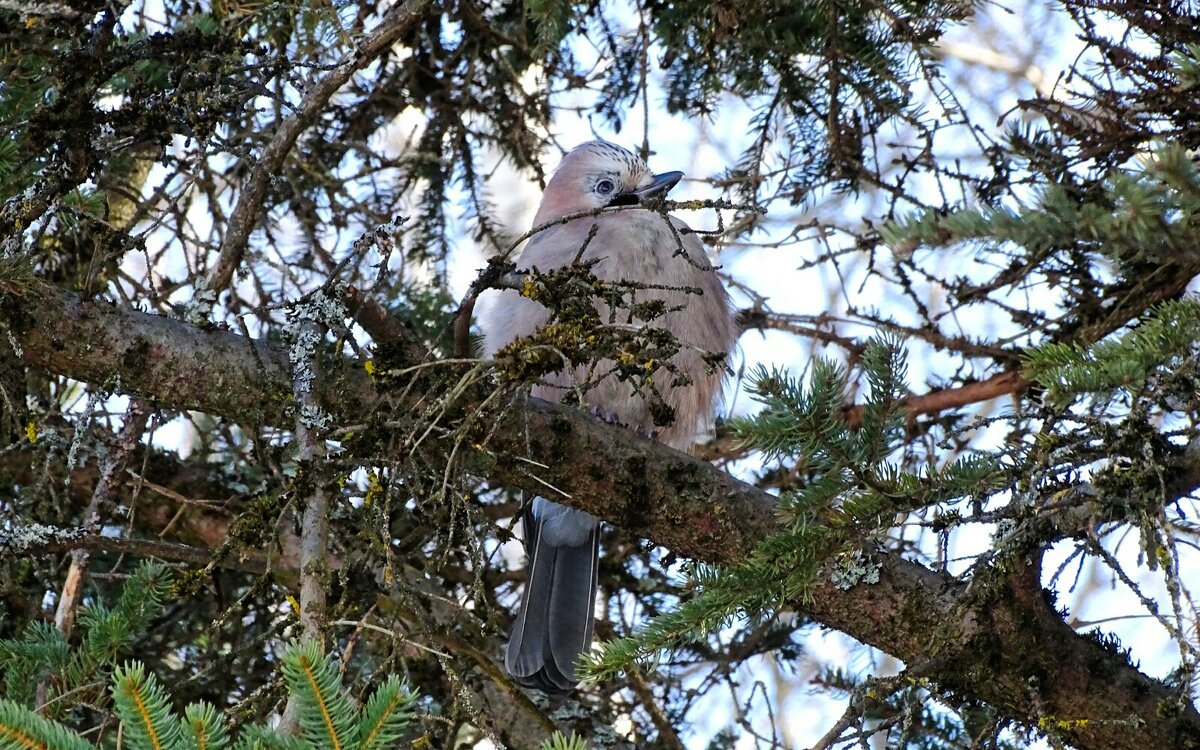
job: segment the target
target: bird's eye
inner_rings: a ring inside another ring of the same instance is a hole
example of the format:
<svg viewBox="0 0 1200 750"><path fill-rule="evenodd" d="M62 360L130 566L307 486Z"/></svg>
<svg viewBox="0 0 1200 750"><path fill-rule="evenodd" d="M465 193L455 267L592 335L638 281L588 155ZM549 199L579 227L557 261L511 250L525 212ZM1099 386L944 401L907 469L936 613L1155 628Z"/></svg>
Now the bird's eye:
<svg viewBox="0 0 1200 750"><path fill-rule="evenodd" d="M610 195L615 189L615 183L609 179L602 179L595 184L595 191L599 194L605 196Z"/></svg>

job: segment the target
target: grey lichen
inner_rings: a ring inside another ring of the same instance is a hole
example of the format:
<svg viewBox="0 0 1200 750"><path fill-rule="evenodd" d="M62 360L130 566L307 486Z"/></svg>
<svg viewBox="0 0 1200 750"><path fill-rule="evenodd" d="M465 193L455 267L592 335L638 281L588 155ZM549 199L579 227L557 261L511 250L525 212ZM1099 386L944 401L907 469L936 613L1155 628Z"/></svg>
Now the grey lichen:
<svg viewBox="0 0 1200 750"><path fill-rule="evenodd" d="M216 290L209 288L207 279L202 277L196 283L192 297L183 308L181 316L185 323L199 327L206 327L210 318L212 310L217 300L218 294Z"/></svg>
<svg viewBox="0 0 1200 750"><path fill-rule="evenodd" d="M69 447L66 463L67 470L65 474L64 484L69 484L72 472L81 465L80 456L80 451L87 439L97 404L108 397L109 392L99 389L93 389L89 392ZM119 388L119 378L116 384Z"/></svg>
<svg viewBox="0 0 1200 750"><path fill-rule="evenodd" d="M67 529L35 523L31 523L12 527L0 531L0 550L7 552L21 552L33 548L44 547L53 543L71 541L84 535L84 531L80 529Z"/></svg>
<svg viewBox="0 0 1200 750"><path fill-rule="evenodd" d="M284 327L284 332L290 342L289 359L293 368L294 381L297 391L310 391L316 374L312 363L318 346L324 338L324 330L341 328L348 313L340 298L329 294L326 289L322 288L294 304Z"/></svg>
<svg viewBox="0 0 1200 750"><path fill-rule="evenodd" d="M326 330L342 328L348 313L342 300L340 287L319 289L293 305L284 332L290 342L288 354L291 365L294 392L300 405L298 420L304 426L318 431L327 429L333 424L333 417L315 402L314 391L318 373L316 362L318 348L324 340Z"/></svg>
<svg viewBox="0 0 1200 750"><path fill-rule="evenodd" d="M298 323L288 330L290 340L289 353L289 359L292 365L294 386L297 393L310 393L315 382L316 372L313 362L317 346L323 339L322 330L310 320Z"/></svg>
<svg viewBox="0 0 1200 750"><path fill-rule="evenodd" d="M333 416L317 405L305 403L301 406L298 418L305 426L315 430L322 431L331 427L333 423Z"/></svg>
<svg viewBox="0 0 1200 750"><path fill-rule="evenodd" d="M848 590L861 583L870 585L879 583L882 565L877 561L863 554L862 550L856 550L851 553L847 553L840 555L833 561L829 575L830 582L840 590Z"/></svg>
<svg viewBox="0 0 1200 750"><path fill-rule="evenodd" d="M298 323L302 321L311 321L319 323L329 328L337 329L343 326L348 312L342 300L344 290L340 284L335 284L330 287L322 287L298 302L292 307L290 318Z"/></svg>

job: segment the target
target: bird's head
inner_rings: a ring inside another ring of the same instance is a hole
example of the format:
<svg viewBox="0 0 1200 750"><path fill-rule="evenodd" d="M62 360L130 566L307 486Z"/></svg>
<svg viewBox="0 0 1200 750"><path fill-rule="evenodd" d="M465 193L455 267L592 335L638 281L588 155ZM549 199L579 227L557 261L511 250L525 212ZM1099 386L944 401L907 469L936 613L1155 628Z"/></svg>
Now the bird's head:
<svg viewBox="0 0 1200 750"><path fill-rule="evenodd" d="M581 144L565 155L554 175L547 185L540 208L534 221L535 226L572 214L609 206L634 205L665 195L683 176L683 172L652 173L644 161L630 151L602 140L595 140Z"/></svg>

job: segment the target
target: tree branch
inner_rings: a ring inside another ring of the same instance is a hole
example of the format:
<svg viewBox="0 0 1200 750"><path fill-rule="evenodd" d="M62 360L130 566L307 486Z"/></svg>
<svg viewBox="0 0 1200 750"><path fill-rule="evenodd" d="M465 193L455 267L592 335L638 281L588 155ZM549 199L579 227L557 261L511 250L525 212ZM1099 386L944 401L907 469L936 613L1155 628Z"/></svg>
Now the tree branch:
<svg viewBox="0 0 1200 750"><path fill-rule="evenodd" d="M207 289L217 293L228 286L244 254L250 236L259 219L271 178L279 173L279 169L301 133L324 111L329 100L355 73L368 65L417 22L430 4L430 0L408 0L391 7L378 24L359 44L355 53L315 83L305 94L294 115L278 124L274 136L258 157L232 212L218 258L207 278Z"/></svg>
<svg viewBox="0 0 1200 750"><path fill-rule="evenodd" d="M1007 580L965 582L891 554L879 554L880 581L842 591L829 582L819 583L801 610L816 620L903 659L946 689L989 703L1007 715L1083 748L1200 748L1200 714L1165 685L1146 676L1095 639L1075 633L1043 599L1015 591ZM521 398L470 461L470 469L493 480L547 495L548 484L567 493L552 499L590 512L684 555L712 563L736 563L776 529L775 498L698 460L558 404ZM182 323L49 290L39 297L22 301L20 320L10 320L27 365L82 380L102 382L119 372L124 390L171 406L263 422L289 423L290 379L282 347L218 331L203 331ZM362 421L381 401L361 367L349 363L321 385L321 400L332 413ZM930 632L939 634L940 651L929 653Z"/></svg>
<svg viewBox="0 0 1200 750"><path fill-rule="evenodd" d="M84 514L83 521L85 528L97 533L102 524L101 511L113 503L116 492L122 481L125 469L146 427L151 411L143 400L134 399L126 410L125 423L120 432L115 446L103 463L100 476ZM56 609L55 626L65 638L70 638L90 561L90 551L86 546L72 550L71 561Z"/></svg>

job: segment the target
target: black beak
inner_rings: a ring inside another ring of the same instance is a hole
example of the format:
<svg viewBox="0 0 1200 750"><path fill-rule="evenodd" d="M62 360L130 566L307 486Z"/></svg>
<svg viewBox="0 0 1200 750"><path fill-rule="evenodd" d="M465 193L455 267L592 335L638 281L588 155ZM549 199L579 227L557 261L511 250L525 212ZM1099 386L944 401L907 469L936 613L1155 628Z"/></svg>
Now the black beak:
<svg viewBox="0 0 1200 750"><path fill-rule="evenodd" d="M649 184L635 190L620 194L614 197L609 205L614 206L643 204L663 197L682 179L684 173L677 171L673 171L655 175Z"/></svg>

